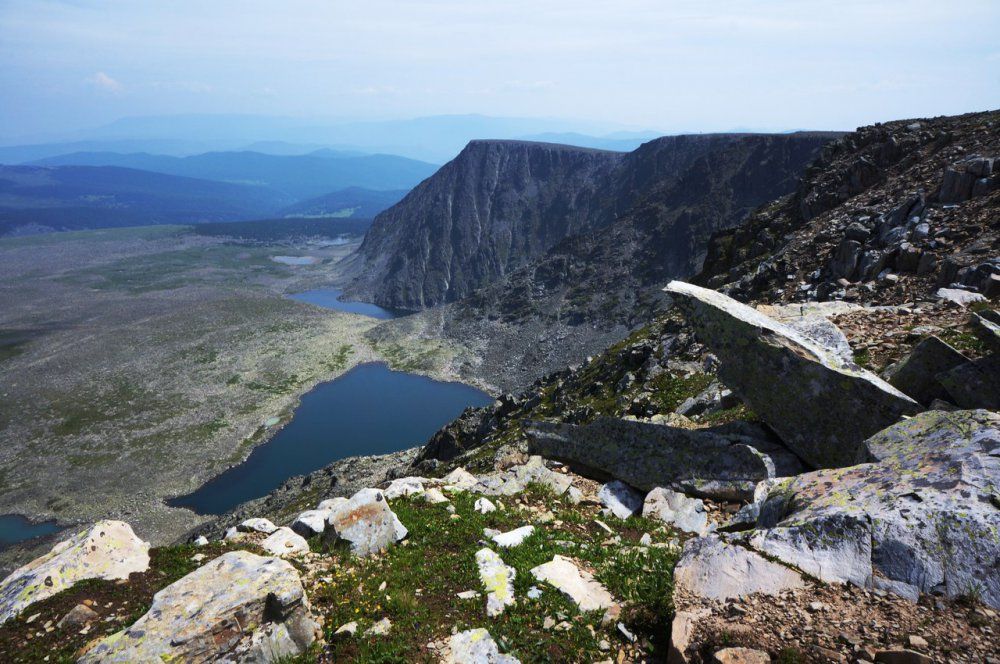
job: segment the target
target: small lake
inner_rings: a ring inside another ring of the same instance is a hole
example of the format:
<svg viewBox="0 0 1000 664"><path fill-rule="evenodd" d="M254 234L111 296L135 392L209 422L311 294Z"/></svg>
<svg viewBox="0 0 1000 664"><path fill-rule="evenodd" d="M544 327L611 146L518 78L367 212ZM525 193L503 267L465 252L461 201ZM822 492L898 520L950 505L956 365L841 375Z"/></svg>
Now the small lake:
<svg viewBox="0 0 1000 664"><path fill-rule="evenodd" d="M208 482L193 493L168 501L171 506L188 508L200 514L221 514L246 501L263 496L292 476L307 474L344 457L390 453L425 443L436 431L459 415L465 408L486 406L494 401L488 394L464 384L437 381L421 376L391 370L383 363L359 365L333 381L321 384L303 396L292 420L269 441L255 449L244 463L230 469Z"/></svg>
<svg viewBox="0 0 1000 664"><path fill-rule="evenodd" d="M23 516L14 514L0 515L0 550L7 548L18 543L60 531L62 527L51 521L46 522L34 523Z"/></svg>
<svg viewBox="0 0 1000 664"><path fill-rule="evenodd" d="M330 309L369 316L380 319L392 319L406 314L407 312L386 309L373 304L358 302L341 302L342 290L327 288L306 291L288 296L294 299Z"/></svg>

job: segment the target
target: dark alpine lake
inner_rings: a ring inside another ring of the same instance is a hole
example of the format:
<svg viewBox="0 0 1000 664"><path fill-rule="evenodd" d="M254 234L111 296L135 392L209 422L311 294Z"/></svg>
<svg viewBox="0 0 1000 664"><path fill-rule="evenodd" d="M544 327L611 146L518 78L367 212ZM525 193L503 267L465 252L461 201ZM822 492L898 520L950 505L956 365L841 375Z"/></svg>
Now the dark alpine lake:
<svg viewBox="0 0 1000 664"><path fill-rule="evenodd" d="M0 550L20 542L57 532L62 529L54 522L33 523L21 515L10 514L8 515L0 515Z"/></svg>
<svg viewBox="0 0 1000 664"><path fill-rule="evenodd" d="M292 420L269 441L255 449L245 462L228 470L190 494L168 501L171 506L188 508L200 514L221 514L246 501L263 496L292 476L310 473L344 457L389 453L422 444L441 427L459 415L467 407L488 405L493 398L478 389L459 383L437 381L421 376L390 370L385 364L373 363L358 366L333 381L321 384L303 396Z"/></svg>
<svg viewBox="0 0 1000 664"><path fill-rule="evenodd" d="M407 313L383 308L373 304L358 302L341 302L342 290L327 288L306 291L288 296L294 299L330 309L369 316L380 319L389 319L398 317Z"/></svg>

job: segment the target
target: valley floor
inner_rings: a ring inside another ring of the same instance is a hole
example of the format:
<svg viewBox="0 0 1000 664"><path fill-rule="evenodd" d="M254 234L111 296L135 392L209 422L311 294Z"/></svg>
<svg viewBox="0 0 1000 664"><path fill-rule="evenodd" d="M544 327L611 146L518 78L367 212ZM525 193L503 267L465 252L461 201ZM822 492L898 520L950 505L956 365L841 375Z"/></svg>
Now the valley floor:
<svg viewBox="0 0 1000 664"><path fill-rule="evenodd" d="M379 320L295 302L284 295L337 282L336 262L357 244L252 244L190 234L185 227L148 227L33 236L0 240L0 397L0 513L24 514L34 520L55 519L64 526L112 516L131 520L142 536L156 543L168 543L205 520L188 510L167 508L162 499L187 493L245 457L289 420L300 396L321 381L330 380L360 363L381 360L435 377L450 378L447 350L430 342L418 348L397 344L385 355L365 338ZM0 552L0 564L7 569L52 542L50 537ZM286 255L315 257L313 264L288 265L273 258Z"/></svg>

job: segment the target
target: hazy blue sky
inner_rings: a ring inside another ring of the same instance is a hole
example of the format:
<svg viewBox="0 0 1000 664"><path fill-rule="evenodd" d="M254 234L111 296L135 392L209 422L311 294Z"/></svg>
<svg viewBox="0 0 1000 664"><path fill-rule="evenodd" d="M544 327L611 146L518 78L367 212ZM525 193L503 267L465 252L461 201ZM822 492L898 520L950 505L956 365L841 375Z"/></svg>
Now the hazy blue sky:
<svg viewBox="0 0 1000 664"><path fill-rule="evenodd" d="M325 0L0 0L0 133L7 136L65 130L105 123L122 116L190 112L232 112L321 117L380 118L450 113L570 117L664 130L847 128L878 120L979 110L1000 107L1000 0L775 0L490 0Z"/></svg>

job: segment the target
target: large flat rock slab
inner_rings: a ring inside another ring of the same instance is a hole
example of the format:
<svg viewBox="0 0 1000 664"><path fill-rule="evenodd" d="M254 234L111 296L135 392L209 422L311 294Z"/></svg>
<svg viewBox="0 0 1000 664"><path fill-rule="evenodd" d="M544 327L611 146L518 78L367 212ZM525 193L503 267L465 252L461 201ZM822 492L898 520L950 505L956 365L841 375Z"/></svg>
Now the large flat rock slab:
<svg viewBox="0 0 1000 664"><path fill-rule="evenodd" d="M808 463L819 468L848 466L867 461L863 444L866 438L920 409L919 404L877 376L844 359L838 351L824 346L797 330L718 292L674 280L665 289L683 311L700 339L721 361L720 378L769 425L787 445Z"/></svg>
<svg viewBox="0 0 1000 664"><path fill-rule="evenodd" d="M104 520L58 544L48 553L16 570L0 583L0 624L19 614L27 606L64 590L85 579L104 579L108 580L127 579L132 572L145 572L149 566L149 543L138 538L128 524L120 521Z"/></svg>
<svg viewBox="0 0 1000 664"><path fill-rule="evenodd" d="M303 654L318 636L318 626L313 620L298 572L291 564L278 558L258 556L244 551L235 551L224 554L155 594L149 611L128 628L98 642L79 660L81 664L116 662L183 662L232 661L273 662Z"/></svg>
<svg viewBox="0 0 1000 664"><path fill-rule="evenodd" d="M681 558L674 571L675 587L694 596L718 600L743 597L756 593L775 595L785 590L804 587L805 582L801 575L785 566L771 561L746 547L733 543L714 535L691 539L685 544Z"/></svg>
<svg viewBox="0 0 1000 664"><path fill-rule="evenodd" d="M606 417L601 417L586 426L532 421L526 429L531 451L549 458L560 460L598 476L611 476L643 491L665 487L710 498L742 500L750 499L758 482L775 476L775 466L770 457L753 447L750 437L735 435L722 435L706 430L692 430L644 422Z"/></svg>

